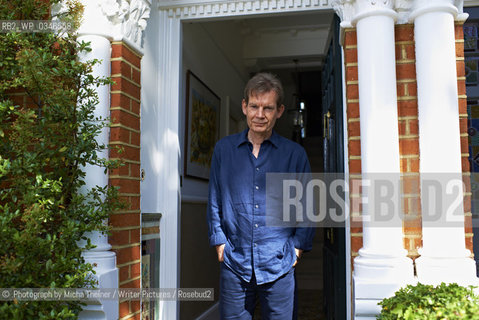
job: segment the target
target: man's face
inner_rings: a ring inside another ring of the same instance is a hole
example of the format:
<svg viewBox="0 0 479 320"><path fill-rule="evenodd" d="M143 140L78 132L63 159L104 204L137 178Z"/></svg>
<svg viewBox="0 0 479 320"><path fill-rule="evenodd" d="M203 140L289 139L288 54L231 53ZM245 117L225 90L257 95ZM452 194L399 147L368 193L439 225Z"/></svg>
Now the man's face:
<svg viewBox="0 0 479 320"><path fill-rule="evenodd" d="M284 111L284 106L277 107L277 95L275 91L269 91L269 92L254 94L249 96L249 100L247 105L245 100L242 101L242 110L246 117L249 129L254 133L263 135L271 132L277 119L280 118Z"/></svg>

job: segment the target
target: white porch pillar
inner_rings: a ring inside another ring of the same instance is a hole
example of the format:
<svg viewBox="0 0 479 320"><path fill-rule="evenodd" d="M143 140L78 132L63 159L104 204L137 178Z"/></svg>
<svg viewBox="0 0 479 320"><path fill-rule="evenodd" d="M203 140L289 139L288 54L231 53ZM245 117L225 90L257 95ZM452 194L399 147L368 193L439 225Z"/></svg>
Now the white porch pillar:
<svg viewBox="0 0 479 320"><path fill-rule="evenodd" d="M160 222L161 238L160 249L161 253L160 262L160 273L159 278L161 288L174 288L179 286L180 276L180 248L179 244L180 226L180 183L179 179L180 175L179 163L180 157L179 130L181 83L181 75L182 39L181 22L179 18L171 16L168 10L158 10L158 21L161 39L164 39L164 45L160 46L157 58L159 67L157 76L159 85L157 90L161 93L158 96L159 117L156 124L158 136L153 136L160 148L163 159L163 172L154 173L158 179L152 180L161 185L163 197L159 206L162 217ZM160 308L159 313L161 319L179 319L179 301L160 301ZM153 199L146 199L148 202Z"/></svg>
<svg viewBox="0 0 479 320"><path fill-rule="evenodd" d="M78 32L78 41L90 42L91 51L81 53L80 60L85 61L97 58L100 62L93 67L92 75L100 77L111 77L111 41L124 41L132 48L141 53L142 32L146 26L146 20L149 16L151 2L144 0L134 0L128 3L123 3L121 7L119 3L114 2L91 0L81 0L84 7L83 22ZM116 265L116 254L110 250L111 246L108 242L107 236L97 232L91 232L88 236L95 248L84 252L85 261L95 265L95 277L98 281L98 289L104 289L119 288L119 274ZM115 320L119 318L119 301L111 299L101 299L88 304L79 315L79 319L108 319ZM96 166L86 166L85 188L89 189L95 186L108 186L108 175L104 173L104 169ZM95 116L105 119L110 118L110 85L97 87L99 102L95 109ZM105 127L97 138L99 144L109 145L109 129ZM108 159L108 150L104 150L98 157Z"/></svg>
<svg viewBox="0 0 479 320"><path fill-rule="evenodd" d="M367 178L375 179L379 173L382 177L390 177L397 189L400 167L397 103L396 83L394 29L396 13L392 8L392 1L374 1L358 0L356 1L338 1L334 6L336 10L345 10L339 13L343 19L342 26L348 26L348 18L352 19L350 24L357 27L358 74L361 142L361 161L364 186ZM407 252L403 246L402 223L397 219L381 226L367 221L374 218L382 209L372 206L373 196L372 191L363 190L362 197L371 204L363 206L363 245L354 261L354 298L356 319L375 319L381 308L376 304L385 297L393 295L395 291L405 284L413 281L414 274L412 260L407 257ZM394 206L392 214L399 218L399 206Z"/></svg>
<svg viewBox="0 0 479 320"><path fill-rule="evenodd" d="M111 49L111 37L105 32L105 28L94 27L94 20L93 7L91 3L84 2L85 8L85 17L84 22L79 31L78 41L90 42L91 52L82 52L80 58L83 61L94 59L98 59L102 61L94 66L92 72L93 76L108 77L111 75L110 67ZM94 276L97 280L99 289L108 288L119 288L119 279L118 268L116 268L116 254L110 250L111 246L108 242L107 236L97 232L93 232L88 235L92 244L97 247L84 252L85 261L97 266L94 269L96 273ZM119 315L119 302L114 300L100 300L87 304L79 315L79 319L118 319ZM104 173L103 168L95 166L88 166L84 168L86 173L85 182L86 182L85 189L90 189L96 185L104 187L108 184L108 175ZM110 86L101 86L96 89L99 97L99 102L95 109L95 116L105 119L110 116ZM109 145L109 128L104 128L97 138L99 144ZM104 158L108 158L108 150L105 150L97 156Z"/></svg>
<svg viewBox="0 0 479 320"><path fill-rule="evenodd" d="M462 181L462 175L456 63L454 21L458 13L458 8L453 5L453 1L438 0L436 1L415 1L410 20L414 22L418 95L421 186L421 204L423 219L423 248L419 250L421 257L416 260L418 280L423 283L458 282L464 284L470 284L477 281L475 263L465 245L463 194L462 186L450 189L460 201L455 208L456 215L452 216L448 209L452 208L454 199L446 196L446 185L450 180ZM443 201L442 209L429 204L432 199L425 184L427 180L436 179L442 189L435 202Z"/></svg>
<svg viewBox="0 0 479 320"><path fill-rule="evenodd" d="M92 244L97 247L84 252L85 261L96 265L95 270L96 272L95 277L98 281L98 288L118 288L118 270L116 267L116 254L110 250L111 246L108 242L107 236L98 232L94 232L88 235ZM102 77L110 77L110 65L111 49L110 40L103 36L97 35L82 35L77 39L80 41L91 42L91 46L92 51L84 54L80 57L82 61L94 59L100 59L102 62L94 66L92 75ZM119 311L119 306L118 301L111 300L102 300L97 303L88 304L80 314L79 319L118 319ZM85 188L88 190L96 186L104 187L108 185L108 176L101 167L88 165L85 169L86 173L85 181L86 183ZM99 102L95 109L95 117L108 118L110 114L110 92L108 84L96 89L99 97ZM109 145L109 129L105 127L97 138L99 144ZM104 150L98 156L102 158L108 158L108 150Z"/></svg>

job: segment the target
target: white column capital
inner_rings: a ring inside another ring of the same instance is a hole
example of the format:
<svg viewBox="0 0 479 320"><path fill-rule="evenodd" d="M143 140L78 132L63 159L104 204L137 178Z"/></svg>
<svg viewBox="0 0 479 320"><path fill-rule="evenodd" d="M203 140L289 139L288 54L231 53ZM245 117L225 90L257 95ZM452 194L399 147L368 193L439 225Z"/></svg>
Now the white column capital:
<svg viewBox="0 0 479 320"><path fill-rule="evenodd" d="M354 7L355 0L333 0L331 3L332 8L333 8L340 18L341 20L341 27L344 28L351 28L353 27L351 21L352 21L355 14L355 5Z"/></svg>
<svg viewBox="0 0 479 320"><path fill-rule="evenodd" d="M379 15L384 16L390 16L395 20L397 15L394 9L394 0L333 0L331 3L332 7L341 18L341 25L343 28L354 27L359 20L370 16L375 16Z"/></svg>
<svg viewBox="0 0 479 320"><path fill-rule="evenodd" d="M425 14L433 12L447 12L453 15L455 20L461 21L465 21L469 15L463 12L463 0L414 0L409 17L409 21L412 22L419 16Z"/></svg>
<svg viewBox="0 0 479 320"><path fill-rule="evenodd" d="M114 41L124 41L141 55L143 51L142 38L143 32L147 25L147 21L150 15L151 5L151 0L80 0L84 6L83 22L79 30L79 35L100 35Z"/></svg>
<svg viewBox="0 0 479 320"><path fill-rule="evenodd" d="M353 27L360 20L372 16L388 16L396 20L397 15L393 8L393 0L355 0L355 14L352 21Z"/></svg>
<svg viewBox="0 0 479 320"><path fill-rule="evenodd" d="M409 23L409 18L413 5L414 0L395 0L394 7L398 15L397 22L399 24L404 24Z"/></svg>
<svg viewBox="0 0 479 320"><path fill-rule="evenodd" d="M378 15L385 15L393 17L397 24L412 23L417 16L430 12L439 11L452 13L456 21L465 21L469 15L463 12L463 6L464 0L332 0L331 5L341 19L341 26L344 28L350 28L355 27L356 22L361 19L369 16Z"/></svg>

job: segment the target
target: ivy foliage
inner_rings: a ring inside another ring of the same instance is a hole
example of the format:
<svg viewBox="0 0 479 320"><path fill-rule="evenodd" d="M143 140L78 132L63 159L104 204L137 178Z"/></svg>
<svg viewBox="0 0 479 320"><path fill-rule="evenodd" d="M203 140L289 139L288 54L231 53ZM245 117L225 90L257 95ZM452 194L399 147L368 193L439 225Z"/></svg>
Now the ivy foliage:
<svg viewBox="0 0 479 320"><path fill-rule="evenodd" d="M74 31L60 33L0 33L0 288L82 288L95 286L93 266L85 262L81 254L83 249L89 249L93 247L85 235L94 230L106 232L108 227L103 223L110 213L121 207L115 187L99 186L87 189L85 181L85 166L101 166L106 171L118 164L101 158L98 154L108 146L98 144L95 139L108 124L107 119L96 118L94 111L98 101L96 87L112 84L110 79L92 76L92 67L100 61L80 62L79 54L90 51L89 43L79 42ZM76 319L82 305L80 301L15 301L0 302L0 314L2 319ZM52 19L51 8L59 5L59 0L0 0L0 20L48 20ZM78 28L83 8L77 1L68 1L63 5L60 18Z"/></svg>
<svg viewBox="0 0 479 320"><path fill-rule="evenodd" d="M376 318L382 320L436 320L443 319L452 320L461 319L466 320L479 319L479 296L475 294L473 288L460 286L456 283L448 284L442 283L436 287L419 283L416 286L410 285L397 291L393 297L384 299L379 303L382 307L381 314Z"/></svg>

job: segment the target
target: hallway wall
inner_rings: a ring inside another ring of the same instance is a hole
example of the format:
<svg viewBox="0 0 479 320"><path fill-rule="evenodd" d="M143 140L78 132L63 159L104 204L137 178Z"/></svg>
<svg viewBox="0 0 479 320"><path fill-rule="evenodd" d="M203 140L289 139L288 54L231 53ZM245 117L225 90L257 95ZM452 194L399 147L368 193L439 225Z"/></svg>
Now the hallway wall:
<svg viewBox="0 0 479 320"><path fill-rule="evenodd" d="M212 40L211 32L217 33L222 31L209 29L202 24L186 23L183 26L183 40L182 99L181 103L182 109L180 124L180 145L184 156L185 117L186 75L187 70L191 71L213 91L221 99L220 130L220 138L232 132L229 127L229 123L236 123L230 118L242 119L241 107L242 92L245 82L239 66L229 59L220 46ZM182 171L183 180L181 192L182 196L180 224L180 287L187 288L215 288L215 301L217 303L219 288L219 265L216 258L215 250L209 246L206 219L206 204L208 193L208 181L186 176ZM214 302L180 302L180 319L195 319L212 306ZM228 98L232 109L228 110ZM184 170L182 157L180 167Z"/></svg>
<svg viewBox="0 0 479 320"><path fill-rule="evenodd" d="M241 110L242 91L246 82L239 70L240 66L233 64L223 52L219 46L212 39L208 30L202 24L186 23L183 26L183 51L182 90L183 94L181 98L182 113L180 121L180 127L184 128L180 132L180 146L184 155L184 141L186 81L186 74L187 70L191 71L215 93L221 98L220 133L220 137L226 136L228 129L229 120L227 117L228 113L236 115L242 115ZM183 177L182 195L207 198L207 181ZM231 102L232 108L226 113L228 96ZM183 169L183 163L179 166Z"/></svg>
<svg viewBox="0 0 479 320"><path fill-rule="evenodd" d="M215 295L215 302L205 301L180 301L180 319L189 320L197 318L217 301L219 296L219 264L217 261L215 250L209 246L207 239L206 208L206 204L194 203L187 203L183 202L181 208L181 228L180 261L180 287L187 288L214 288Z"/></svg>

